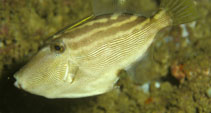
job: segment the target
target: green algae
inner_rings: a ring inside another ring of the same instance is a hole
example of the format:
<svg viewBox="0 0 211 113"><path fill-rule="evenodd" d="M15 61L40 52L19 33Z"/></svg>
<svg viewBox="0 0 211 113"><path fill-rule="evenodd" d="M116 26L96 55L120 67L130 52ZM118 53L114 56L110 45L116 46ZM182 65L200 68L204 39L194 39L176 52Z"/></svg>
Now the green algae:
<svg viewBox="0 0 211 113"><path fill-rule="evenodd" d="M12 75L35 54L42 45L45 39L59 30L64 27L90 14L91 10L90 6L90 2L81 0L73 1L75 0L48 1L34 1L2 0L0 3L0 85L0 113L47 113L45 112L59 113L63 112L68 113L211 113L211 106L209 106L211 99L207 94L207 90L211 87L211 64L208 62L211 62L211 34L210 30L211 22L210 20L211 4L208 0L195 1L199 4L197 5L202 17L193 27L193 23L186 25L189 35L186 37L182 37L183 30L179 25L172 28L166 28L160 32L150 49L147 56L135 66L135 75L131 76L124 71L120 73L120 80L117 84L118 87L110 92L102 95L92 97L77 99L56 99L50 100L37 96L29 94L14 87L13 84L14 80ZM141 0L143 10L147 10L145 15L153 12L152 9L156 9L152 2L145 0ZM171 68L175 66L182 66L182 70L175 70L180 71L185 74L183 82L181 82L175 78L175 74ZM150 82L150 88L148 93L145 93L140 87L147 82ZM161 83L159 88L155 87L155 82ZM152 6L151 9L147 6Z"/></svg>

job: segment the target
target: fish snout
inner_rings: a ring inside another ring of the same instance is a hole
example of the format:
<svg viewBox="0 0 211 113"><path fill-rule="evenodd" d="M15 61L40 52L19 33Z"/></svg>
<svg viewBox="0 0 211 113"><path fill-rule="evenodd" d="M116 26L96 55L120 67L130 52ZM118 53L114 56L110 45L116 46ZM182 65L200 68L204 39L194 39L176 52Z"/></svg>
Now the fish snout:
<svg viewBox="0 0 211 113"><path fill-rule="evenodd" d="M16 80L14 84L15 86L16 87L22 89L22 85L18 82L18 77L17 76L19 75L15 74L14 76L15 80Z"/></svg>
<svg viewBox="0 0 211 113"><path fill-rule="evenodd" d="M15 81L14 85L16 85L14 86L20 89L22 89L22 87L20 83L17 82L19 81Z"/></svg>

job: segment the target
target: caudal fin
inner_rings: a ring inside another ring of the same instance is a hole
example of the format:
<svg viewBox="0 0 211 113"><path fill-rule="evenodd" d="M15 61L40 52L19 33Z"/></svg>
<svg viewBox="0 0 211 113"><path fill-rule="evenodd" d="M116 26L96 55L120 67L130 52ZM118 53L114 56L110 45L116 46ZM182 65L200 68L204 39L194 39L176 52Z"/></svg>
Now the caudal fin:
<svg viewBox="0 0 211 113"><path fill-rule="evenodd" d="M195 20L199 17L197 12L196 10L196 6L194 4L193 0L161 0L160 10L161 8L161 10L165 10L172 19L173 21L173 25L176 25L190 22Z"/></svg>

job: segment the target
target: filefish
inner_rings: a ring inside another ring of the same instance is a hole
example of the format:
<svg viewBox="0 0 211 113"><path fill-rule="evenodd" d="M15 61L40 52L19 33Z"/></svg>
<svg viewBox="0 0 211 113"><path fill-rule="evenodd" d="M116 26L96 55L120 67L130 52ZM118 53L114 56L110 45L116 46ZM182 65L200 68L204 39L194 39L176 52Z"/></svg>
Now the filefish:
<svg viewBox="0 0 211 113"><path fill-rule="evenodd" d="M105 14L99 12L88 17L64 30L60 33L54 35L47 45L42 48L29 62L14 75L15 79L16 79L15 86L33 94L43 96L47 98L79 98L97 95L105 93L113 89L119 78L118 73L119 71L128 67L133 63L140 59L144 54L153 41L158 32L165 27L177 25L193 21L198 18L197 12L193 0L161 0L160 7L156 14L148 18L146 17L130 14L122 12Z"/></svg>

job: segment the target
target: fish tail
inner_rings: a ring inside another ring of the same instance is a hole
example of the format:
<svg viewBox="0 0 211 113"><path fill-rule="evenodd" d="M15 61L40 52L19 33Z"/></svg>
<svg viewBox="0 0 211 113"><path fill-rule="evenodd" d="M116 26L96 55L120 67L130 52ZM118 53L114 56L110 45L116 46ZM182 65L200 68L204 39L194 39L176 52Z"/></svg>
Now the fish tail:
<svg viewBox="0 0 211 113"><path fill-rule="evenodd" d="M198 19L198 14L196 10L196 6L194 5L194 1L192 0L161 0L160 9L160 10L164 11L169 15L173 22L173 25L177 25L187 23Z"/></svg>

